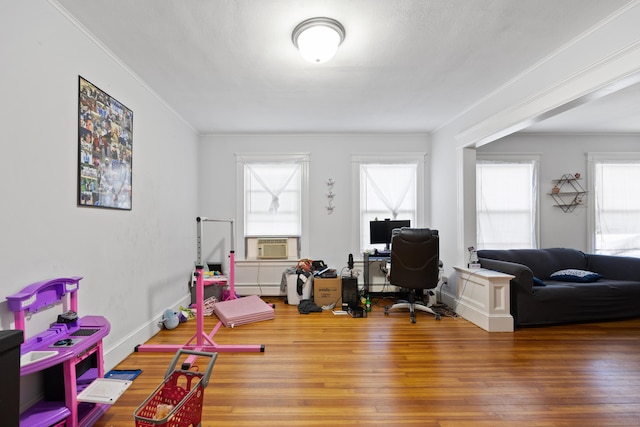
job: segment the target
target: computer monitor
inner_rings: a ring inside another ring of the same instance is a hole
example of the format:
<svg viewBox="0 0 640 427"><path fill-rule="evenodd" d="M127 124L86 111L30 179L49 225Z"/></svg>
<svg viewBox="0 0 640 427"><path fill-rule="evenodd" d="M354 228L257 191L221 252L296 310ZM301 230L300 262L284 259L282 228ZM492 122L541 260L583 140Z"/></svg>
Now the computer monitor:
<svg viewBox="0 0 640 427"><path fill-rule="evenodd" d="M410 227L410 220L391 220L387 219L383 221L370 221L370 244L385 244L385 250L389 250L392 236L392 230L397 228Z"/></svg>

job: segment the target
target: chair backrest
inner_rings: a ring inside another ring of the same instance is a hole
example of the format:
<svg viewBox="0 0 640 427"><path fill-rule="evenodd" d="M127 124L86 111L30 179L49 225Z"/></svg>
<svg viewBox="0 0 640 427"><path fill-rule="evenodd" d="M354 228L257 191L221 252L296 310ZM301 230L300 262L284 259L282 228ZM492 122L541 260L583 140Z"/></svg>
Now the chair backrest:
<svg viewBox="0 0 640 427"><path fill-rule="evenodd" d="M413 289L431 289L437 286L439 279L439 238L438 231L426 228L404 228L394 231L391 246L391 262L390 281L392 285Z"/></svg>

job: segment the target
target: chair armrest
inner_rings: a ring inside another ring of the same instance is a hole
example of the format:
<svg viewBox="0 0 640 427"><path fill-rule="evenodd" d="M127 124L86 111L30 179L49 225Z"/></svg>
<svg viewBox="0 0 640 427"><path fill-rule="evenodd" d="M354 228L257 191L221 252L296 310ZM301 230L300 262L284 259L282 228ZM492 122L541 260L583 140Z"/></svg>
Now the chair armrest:
<svg viewBox="0 0 640 427"><path fill-rule="evenodd" d="M484 268L515 276L510 282L515 285L515 290L530 294L533 292L533 273L530 268L522 264L485 258L480 258L480 265Z"/></svg>
<svg viewBox="0 0 640 427"><path fill-rule="evenodd" d="M607 255L587 254L587 264L589 270L600 274L605 278L616 280L621 280L640 281L640 258Z"/></svg>

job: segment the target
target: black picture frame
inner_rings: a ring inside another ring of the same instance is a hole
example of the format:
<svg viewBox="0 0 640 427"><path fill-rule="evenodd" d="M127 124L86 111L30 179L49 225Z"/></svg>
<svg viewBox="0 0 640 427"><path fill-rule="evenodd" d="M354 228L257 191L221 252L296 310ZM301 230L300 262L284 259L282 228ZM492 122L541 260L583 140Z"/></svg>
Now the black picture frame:
<svg viewBox="0 0 640 427"><path fill-rule="evenodd" d="M133 114L132 110L79 75L78 129L78 206L125 210L132 210Z"/></svg>

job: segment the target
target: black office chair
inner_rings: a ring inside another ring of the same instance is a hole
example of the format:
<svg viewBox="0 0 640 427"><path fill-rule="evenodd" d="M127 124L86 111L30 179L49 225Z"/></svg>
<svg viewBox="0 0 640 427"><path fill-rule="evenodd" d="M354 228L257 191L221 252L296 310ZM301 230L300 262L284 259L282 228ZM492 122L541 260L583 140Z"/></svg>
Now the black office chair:
<svg viewBox="0 0 640 427"><path fill-rule="evenodd" d="M391 257L390 284L408 289L408 300L399 300L391 306L385 307L385 315L389 315L389 310L404 308L409 308L411 324L416 322L415 309L433 314L436 320L440 320L441 316L437 313L426 303L416 298L420 294L427 290L426 294L438 285L441 265L439 258L439 239L438 230L411 228L394 229L391 246Z"/></svg>

